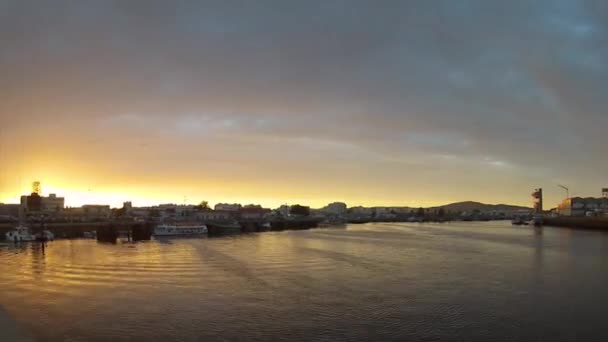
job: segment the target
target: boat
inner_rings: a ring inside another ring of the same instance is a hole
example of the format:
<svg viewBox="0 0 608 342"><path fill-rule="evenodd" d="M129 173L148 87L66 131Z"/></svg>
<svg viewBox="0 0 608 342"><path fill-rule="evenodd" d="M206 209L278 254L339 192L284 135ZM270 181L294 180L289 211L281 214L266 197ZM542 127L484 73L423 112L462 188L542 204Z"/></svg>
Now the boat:
<svg viewBox="0 0 608 342"><path fill-rule="evenodd" d="M513 226L514 225L524 225L525 223L525 222L521 217L517 216L513 218L511 222Z"/></svg>
<svg viewBox="0 0 608 342"><path fill-rule="evenodd" d="M204 224L160 224L154 228L154 234L156 237L169 236L178 236L201 235L206 235L208 232L208 227Z"/></svg>
<svg viewBox="0 0 608 342"><path fill-rule="evenodd" d="M36 236L30 232L30 230L27 226L23 225L19 225L13 229L7 232L6 231L5 237L7 241L19 242L36 241Z"/></svg>
<svg viewBox="0 0 608 342"><path fill-rule="evenodd" d="M543 224L543 217L540 215L534 215L530 222L530 224L536 227L541 227Z"/></svg>

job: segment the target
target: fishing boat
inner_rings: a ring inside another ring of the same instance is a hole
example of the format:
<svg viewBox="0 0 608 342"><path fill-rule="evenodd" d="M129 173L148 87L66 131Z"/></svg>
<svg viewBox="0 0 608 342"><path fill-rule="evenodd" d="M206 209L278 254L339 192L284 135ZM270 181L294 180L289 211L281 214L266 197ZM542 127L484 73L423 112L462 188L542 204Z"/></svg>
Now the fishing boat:
<svg viewBox="0 0 608 342"><path fill-rule="evenodd" d="M169 236L182 236L205 235L208 233L208 227L204 224L161 224L156 226L154 230L154 234L156 237Z"/></svg>

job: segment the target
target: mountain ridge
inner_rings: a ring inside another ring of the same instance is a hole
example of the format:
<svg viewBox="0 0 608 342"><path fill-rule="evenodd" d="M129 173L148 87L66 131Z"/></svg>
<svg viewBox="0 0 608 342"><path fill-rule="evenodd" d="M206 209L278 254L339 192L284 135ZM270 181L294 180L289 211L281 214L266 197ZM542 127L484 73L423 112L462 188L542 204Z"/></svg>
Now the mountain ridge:
<svg viewBox="0 0 608 342"><path fill-rule="evenodd" d="M471 201L462 201L429 208L430 209L441 209L452 211L473 211L478 210L482 212L487 211L504 211L525 210L529 210L532 208L523 206L504 204L487 204L479 202Z"/></svg>

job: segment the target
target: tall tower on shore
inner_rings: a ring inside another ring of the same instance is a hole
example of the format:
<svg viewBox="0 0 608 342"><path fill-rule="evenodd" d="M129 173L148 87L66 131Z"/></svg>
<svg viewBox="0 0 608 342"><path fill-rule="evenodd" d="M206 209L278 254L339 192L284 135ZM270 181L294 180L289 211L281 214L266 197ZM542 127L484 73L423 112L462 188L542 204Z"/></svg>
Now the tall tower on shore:
<svg viewBox="0 0 608 342"><path fill-rule="evenodd" d="M533 207L534 213L539 214L543 212L543 192L542 188L538 188L537 190L536 188L532 194Z"/></svg>

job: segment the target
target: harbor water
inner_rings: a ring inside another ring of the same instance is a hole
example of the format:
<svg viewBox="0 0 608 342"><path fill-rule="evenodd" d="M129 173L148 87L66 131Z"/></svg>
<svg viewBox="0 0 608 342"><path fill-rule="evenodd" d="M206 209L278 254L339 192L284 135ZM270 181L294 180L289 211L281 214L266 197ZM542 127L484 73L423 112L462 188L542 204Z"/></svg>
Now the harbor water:
<svg viewBox="0 0 608 342"><path fill-rule="evenodd" d="M571 341L608 341L605 319L608 313L608 234L602 232L553 228L512 227L508 222L459 222L440 224L403 223L350 225L346 227L263 233L217 238L171 239L138 243L101 244L93 240L60 240L46 244L0 245L0 306L29 334L39 341L154 341L277 340L326 341L340 340Z"/></svg>

